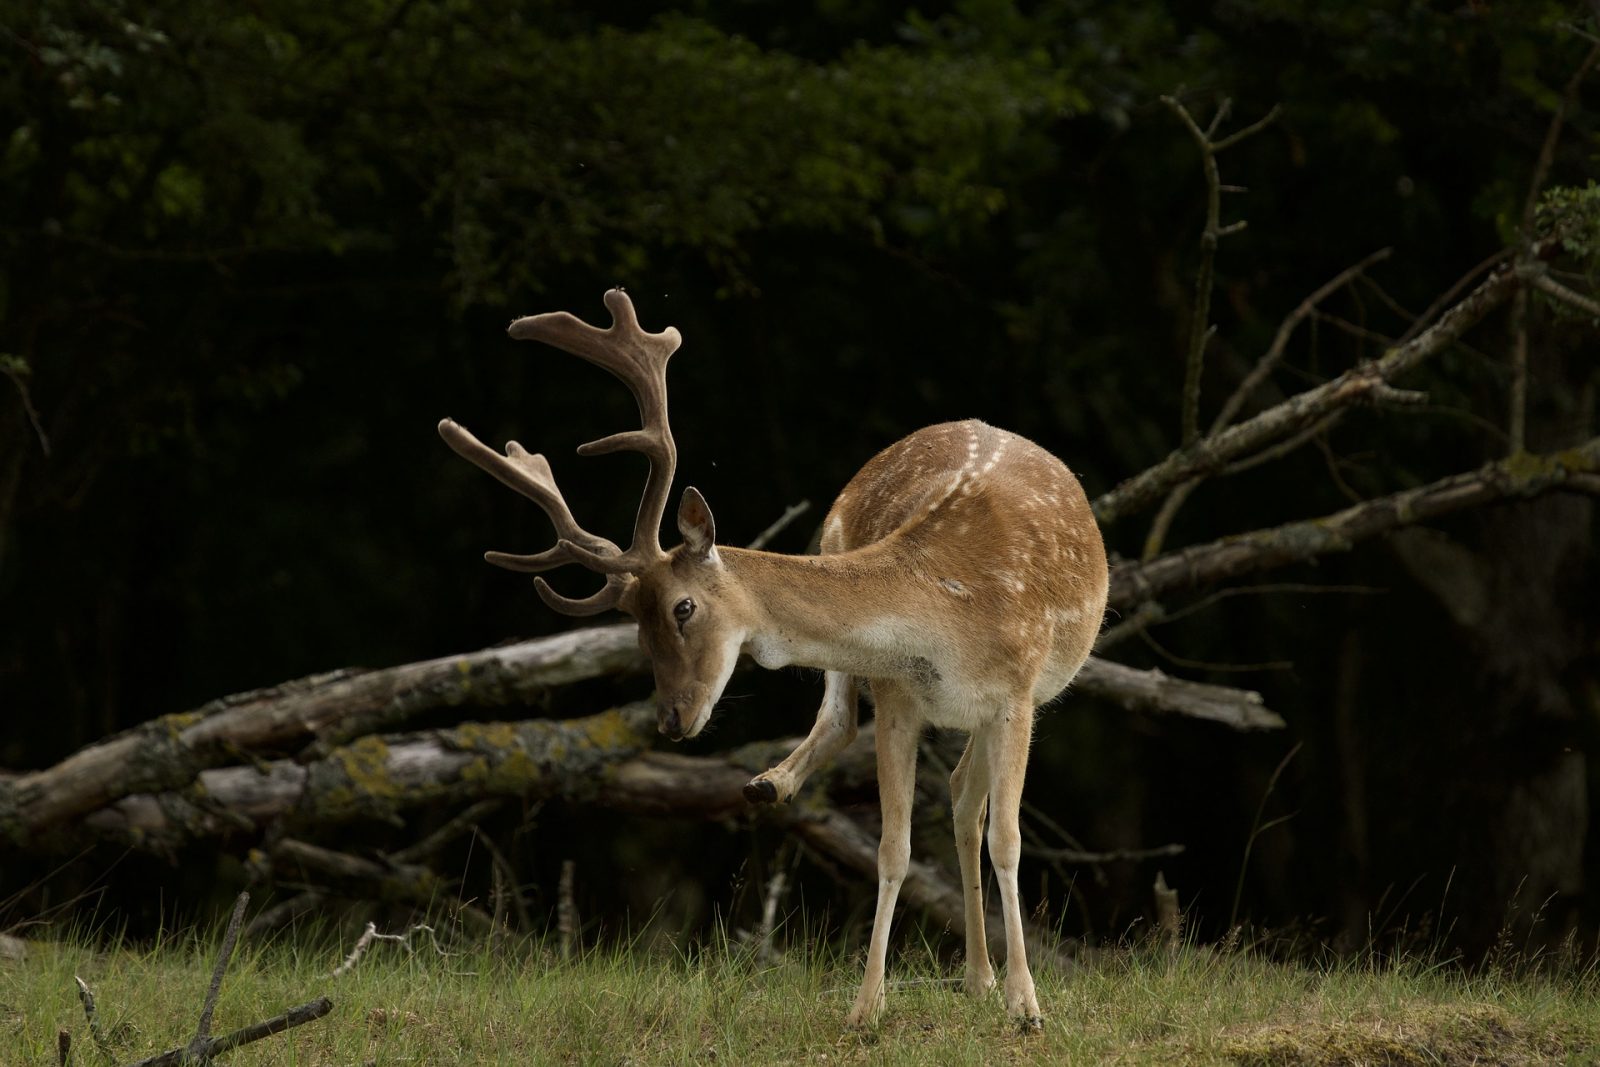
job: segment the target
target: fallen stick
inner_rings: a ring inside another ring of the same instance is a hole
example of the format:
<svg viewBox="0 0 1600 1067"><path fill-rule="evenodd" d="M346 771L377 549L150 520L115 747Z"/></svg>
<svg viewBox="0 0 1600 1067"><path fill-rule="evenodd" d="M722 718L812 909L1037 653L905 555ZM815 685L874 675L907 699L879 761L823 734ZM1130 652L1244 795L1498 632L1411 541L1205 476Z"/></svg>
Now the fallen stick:
<svg viewBox="0 0 1600 1067"><path fill-rule="evenodd" d="M221 946L202 1008L195 1035L188 1043L133 1063L128 1067L170 1067L181 1064L187 1067L207 1067L219 1056L238 1047L320 1018L333 1009L331 999L323 997L291 1009L270 1019L237 1029L219 1038L210 1037L211 1025L223 978L231 962L249 895L246 891L239 895ZM80 998L84 1003L92 1038L109 1058L111 1051L100 1032L96 1019L93 995L82 978L76 978ZM70 1051L70 1035L57 1044L63 1063Z"/></svg>

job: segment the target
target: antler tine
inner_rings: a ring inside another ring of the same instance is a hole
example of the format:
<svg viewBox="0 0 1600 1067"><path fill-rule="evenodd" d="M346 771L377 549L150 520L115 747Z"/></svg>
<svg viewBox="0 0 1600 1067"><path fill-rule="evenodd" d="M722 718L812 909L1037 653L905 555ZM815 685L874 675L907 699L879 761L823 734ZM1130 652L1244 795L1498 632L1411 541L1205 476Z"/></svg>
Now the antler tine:
<svg viewBox="0 0 1600 1067"><path fill-rule="evenodd" d="M438 432L453 451L541 507L554 525L558 539L555 547L536 554L518 555L492 551L485 553L486 562L520 572L542 572L574 561L607 573L606 585L596 594L577 601L557 594L539 578L534 581L541 598L553 609L571 615L593 615L615 606L627 582L622 569L615 566L622 553L614 543L579 527L555 482L547 460L541 455L528 452L515 441L508 442L504 455L485 445L468 430L447 417L438 424Z"/></svg>
<svg viewBox="0 0 1600 1067"><path fill-rule="evenodd" d="M673 326L654 334L641 329L632 301L621 288L609 290L603 299L613 318L611 327L601 330L563 311L516 319L507 330L512 338L539 340L573 354L607 370L628 386L638 405L642 429L615 434L580 446L579 455L589 456L628 450L644 453L651 466L635 523L632 545L618 558L606 558L603 552L586 551L581 543L568 550L580 563L605 572L635 571L663 555L659 538L676 464L676 451L668 419L665 375L668 361L681 344L681 335Z"/></svg>

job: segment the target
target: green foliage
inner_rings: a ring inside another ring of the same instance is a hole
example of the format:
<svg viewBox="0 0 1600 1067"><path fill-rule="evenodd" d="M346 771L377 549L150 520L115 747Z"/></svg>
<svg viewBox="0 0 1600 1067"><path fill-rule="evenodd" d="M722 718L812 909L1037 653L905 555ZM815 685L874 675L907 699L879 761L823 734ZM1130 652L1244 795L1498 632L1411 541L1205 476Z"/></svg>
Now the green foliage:
<svg viewBox="0 0 1600 1067"><path fill-rule="evenodd" d="M1600 186L1592 179L1582 186L1557 187L1546 191L1539 201L1535 227L1540 234L1559 238L1564 251L1592 278L1600 262Z"/></svg>

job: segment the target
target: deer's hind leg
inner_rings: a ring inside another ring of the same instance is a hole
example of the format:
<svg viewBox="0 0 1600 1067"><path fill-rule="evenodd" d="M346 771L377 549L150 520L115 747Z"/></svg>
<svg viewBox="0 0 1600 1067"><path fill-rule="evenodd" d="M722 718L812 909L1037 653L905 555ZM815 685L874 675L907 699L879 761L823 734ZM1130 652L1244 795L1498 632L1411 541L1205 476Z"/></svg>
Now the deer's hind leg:
<svg viewBox="0 0 1600 1067"><path fill-rule="evenodd" d="M1042 1020L1026 955L1018 879L1021 845L1019 810L1032 730L1034 710L1029 693L1022 694L998 721L984 728L990 778L991 815L988 830L988 844L1002 903L1006 940L1005 1002L1008 1013L1026 1032L1042 1029Z"/></svg>
<svg viewBox="0 0 1600 1067"><path fill-rule="evenodd" d="M858 731L857 681L848 674L828 670L825 674L824 696L813 728L799 746L777 766L755 777L744 788L745 798L752 803L782 803L790 800L813 771L833 758L854 740Z"/></svg>
<svg viewBox="0 0 1600 1067"><path fill-rule="evenodd" d="M995 976L988 956L982 886L981 846L990 788L990 770L981 732L975 732L970 737L950 780L955 841L962 882L965 924L965 971L963 988L968 995L976 997L986 994L995 985Z"/></svg>

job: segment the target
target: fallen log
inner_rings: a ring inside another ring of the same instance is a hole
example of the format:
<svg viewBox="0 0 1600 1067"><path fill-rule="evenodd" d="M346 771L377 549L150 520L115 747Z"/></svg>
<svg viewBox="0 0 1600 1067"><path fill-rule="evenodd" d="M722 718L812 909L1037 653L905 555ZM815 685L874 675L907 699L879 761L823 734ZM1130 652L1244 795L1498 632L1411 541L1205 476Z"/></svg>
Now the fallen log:
<svg viewBox="0 0 1600 1067"><path fill-rule="evenodd" d="M206 770L193 789L126 797L89 816L79 833L147 850L165 851L236 832L328 830L364 820L401 818L411 811L500 796L562 799L635 814L715 821L742 819L781 827L839 866L870 878L876 874L877 834L828 803L829 792L858 792L876 782L871 724L833 764L816 775L794 804L751 807L742 792L750 776L788 753L799 739L758 742L712 757L644 750L655 734L653 709L638 703L567 722L484 723L385 738L364 737L304 766L290 760ZM436 884L411 863L399 868L290 839L273 846L273 860L315 867L339 881L360 883L359 893L407 899ZM936 865L915 861L902 891L906 902L959 935L965 930L960 888ZM1053 938L1030 926L1029 937L1038 956L1068 965ZM997 952L1003 951L1003 927L997 913L987 929Z"/></svg>
<svg viewBox="0 0 1600 1067"><path fill-rule="evenodd" d="M308 748L322 753L401 725L416 715L446 707L496 708L542 702L552 690L574 682L608 676L648 674L632 622L578 630L475 652L375 670L344 670L221 698L194 711L164 716L89 746L47 769L0 777L0 843L21 846L125 797L182 790L196 781L203 771ZM1270 729L1284 725L1252 691L1189 682L1092 658L1074 681L1073 692L1111 702L1131 710L1196 717L1242 729ZM288 769L277 788L292 789L297 780ZM272 782L257 783L271 792Z"/></svg>

